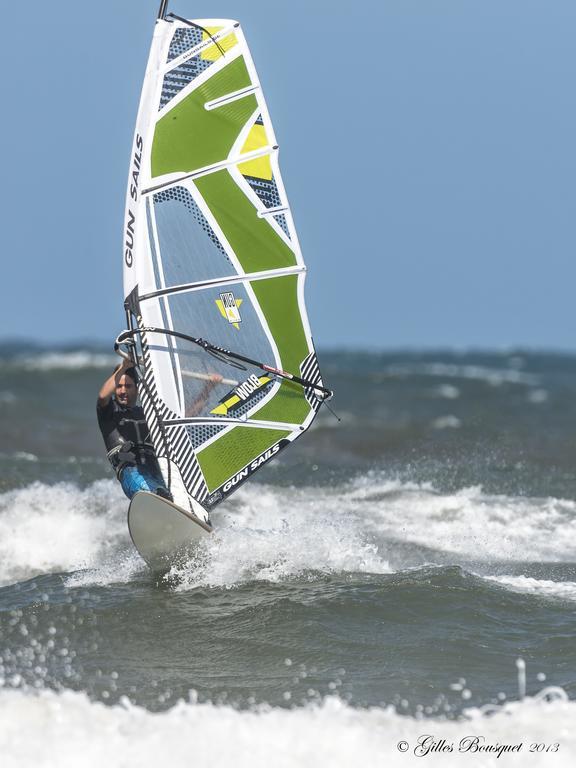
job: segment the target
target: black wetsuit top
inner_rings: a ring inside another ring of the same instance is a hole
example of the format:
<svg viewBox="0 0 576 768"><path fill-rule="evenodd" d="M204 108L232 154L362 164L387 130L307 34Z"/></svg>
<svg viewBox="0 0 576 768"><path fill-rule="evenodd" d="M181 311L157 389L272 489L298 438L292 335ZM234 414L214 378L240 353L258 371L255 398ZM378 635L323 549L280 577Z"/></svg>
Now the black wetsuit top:
<svg viewBox="0 0 576 768"><path fill-rule="evenodd" d="M140 406L128 407L121 407L114 398L111 398L107 405L103 406L97 405L97 416L99 425L108 453L108 457L118 476L126 466L144 466L153 473L162 476L150 437L149 430L143 410Z"/></svg>

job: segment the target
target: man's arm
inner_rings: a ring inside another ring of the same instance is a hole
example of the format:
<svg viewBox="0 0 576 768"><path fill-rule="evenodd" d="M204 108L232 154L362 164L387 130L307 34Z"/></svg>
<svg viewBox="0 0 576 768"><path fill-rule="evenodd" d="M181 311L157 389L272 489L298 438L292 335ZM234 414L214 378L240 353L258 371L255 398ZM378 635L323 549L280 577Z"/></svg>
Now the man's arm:
<svg viewBox="0 0 576 768"><path fill-rule="evenodd" d="M199 414L207 401L211 391L221 382L223 377L220 374L212 373L205 385L187 411L187 417L193 417Z"/></svg>
<svg viewBox="0 0 576 768"><path fill-rule="evenodd" d="M122 362L116 368L109 378L105 381L100 390L98 396L97 405L99 408L103 408L108 405L116 389L117 382L127 369L133 367L134 361L123 358Z"/></svg>

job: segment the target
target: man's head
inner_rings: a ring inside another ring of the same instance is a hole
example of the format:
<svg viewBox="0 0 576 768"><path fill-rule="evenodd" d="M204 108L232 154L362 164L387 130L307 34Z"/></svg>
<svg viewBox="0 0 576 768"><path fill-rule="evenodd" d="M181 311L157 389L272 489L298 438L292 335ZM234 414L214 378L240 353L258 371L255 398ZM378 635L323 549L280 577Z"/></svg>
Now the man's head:
<svg viewBox="0 0 576 768"><path fill-rule="evenodd" d="M120 373L116 376L115 397L117 402L124 407L133 407L136 403L138 394L137 387L137 374L135 369L131 367Z"/></svg>

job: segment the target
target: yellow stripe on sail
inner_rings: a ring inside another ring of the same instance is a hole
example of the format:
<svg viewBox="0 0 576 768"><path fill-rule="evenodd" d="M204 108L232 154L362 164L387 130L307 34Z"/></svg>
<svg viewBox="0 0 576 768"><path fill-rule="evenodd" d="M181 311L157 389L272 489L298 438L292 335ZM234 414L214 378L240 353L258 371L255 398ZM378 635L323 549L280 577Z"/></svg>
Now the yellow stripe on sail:
<svg viewBox="0 0 576 768"><path fill-rule="evenodd" d="M238 168L244 176L249 176L268 180L272 180L272 169L269 156L266 155L261 157L239 164ZM243 154L257 150L267 146L268 142L264 126L259 124L254 124L251 129L243 146L241 151Z"/></svg>
<svg viewBox="0 0 576 768"><path fill-rule="evenodd" d="M237 395L235 394L210 411L211 414L220 415L224 416L228 414L229 410L239 403L244 401ZM260 386L259 388L264 386L271 381L271 378L267 376L260 376L258 379Z"/></svg>
<svg viewBox="0 0 576 768"><path fill-rule="evenodd" d="M234 47L238 43L235 33L230 33L230 34L218 41L220 48L215 44L209 46L201 52L201 60L218 61L222 56L222 50L225 52ZM223 27L207 27L206 30L210 35L214 35L220 31ZM209 35L203 32L203 40L207 40L210 39Z"/></svg>

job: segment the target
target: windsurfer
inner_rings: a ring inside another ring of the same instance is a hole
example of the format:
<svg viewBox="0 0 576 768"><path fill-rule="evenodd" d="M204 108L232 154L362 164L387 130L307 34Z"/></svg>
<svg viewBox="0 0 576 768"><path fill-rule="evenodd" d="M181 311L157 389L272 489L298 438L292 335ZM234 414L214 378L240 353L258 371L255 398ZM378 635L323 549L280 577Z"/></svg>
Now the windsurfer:
<svg viewBox="0 0 576 768"><path fill-rule="evenodd" d="M154 449L150 439L149 430L142 407L137 405L138 391L138 376L131 360L124 359L102 386L98 395L97 408L98 423L106 446L108 457L126 496L131 499L137 491L148 491L172 500L172 495L165 485Z"/></svg>
<svg viewBox="0 0 576 768"><path fill-rule="evenodd" d="M165 484L150 436L143 409L137 404L138 394L138 376L132 360L125 358L101 387L97 403L97 414L99 426L108 452L108 457L126 496L131 499L137 491L149 491L172 501L172 496ZM205 404L211 391L222 379L221 375L213 373L206 377L206 383L190 409L188 416L197 415Z"/></svg>

